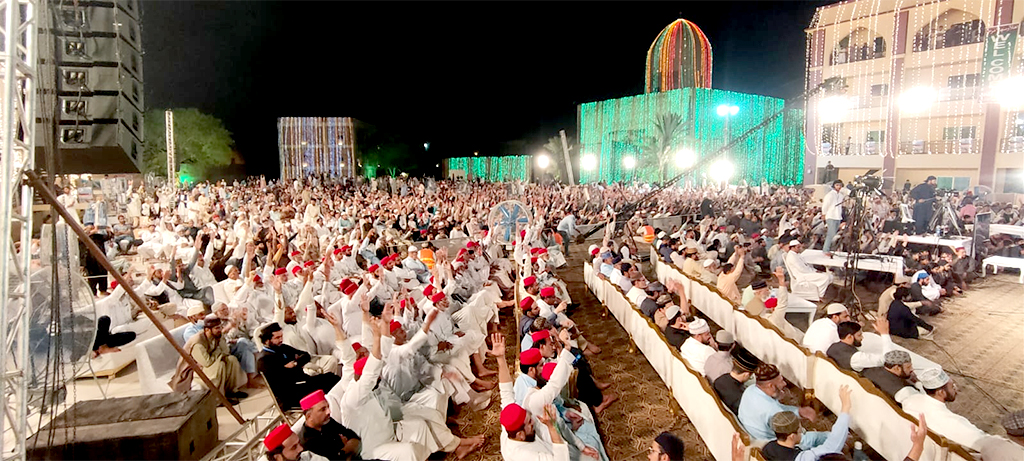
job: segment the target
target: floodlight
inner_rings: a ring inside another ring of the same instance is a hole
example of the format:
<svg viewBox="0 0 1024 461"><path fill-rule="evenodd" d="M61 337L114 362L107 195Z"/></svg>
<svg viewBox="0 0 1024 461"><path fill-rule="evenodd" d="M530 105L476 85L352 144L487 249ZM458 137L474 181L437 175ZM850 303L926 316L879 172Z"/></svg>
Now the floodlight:
<svg viewBox="0 0 1024 461"><path fill-rule="evenodd" d="M633 169L636 165L636 161L634 157L629 156L625 157L624 157L622 161L623 165L626 169Z"/></svg>
<svg viewBox="0 0 1024 461"><path fill-rule="evenodd" d="M581 168L588 171L593 170L597 165L597 160L595 156L591 154L586 154L581 159Z"/></svg>
<svg viewBox="0 0 1024 461"><path fill-rule="evenodd" d="M937 99L937 93L934 88L926 86L921 86L907 89L900 95L898 100L901 110L911 114L925 112Z"/></svg>

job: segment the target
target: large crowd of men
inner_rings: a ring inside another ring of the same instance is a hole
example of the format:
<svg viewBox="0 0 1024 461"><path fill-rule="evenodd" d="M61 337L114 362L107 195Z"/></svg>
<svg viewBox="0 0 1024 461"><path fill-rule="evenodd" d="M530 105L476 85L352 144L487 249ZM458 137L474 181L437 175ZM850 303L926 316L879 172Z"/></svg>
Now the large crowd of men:
<svg viewBox="0 0 1024 461"><path fill-rule="evenodd" d="M244 390L268 386L282 408L302 410L302 420L273 429L264 440L268 460L370 459L421 460L441 451L460 459L483 446L484 436L457 437L449 426L449 405L480 411L490 405L494 387L500 392L501 454L506 460L608 460L595 418L619 398L589 364L603 351L571 317L576 306L555 270L562 267L580 225L614 223L615 212L643 198L650 188L616 185L562 187L517 183L392 180L363 184L315 180L268 182L258 177L241 183L203 183L184 189L138 187L126 193L127 211L110 227L95 206L81 218L92 238L132 276L134 290L146 296L155 311L185 327L185 349L223 394L235 403L249 396ZM789 188L721 192L708 189L668 189L646 201L618 235L608 225L602 244L589 247L596 273L618 286L663 332L692 368L704 371L716 391L752 436L765 442L769 459L808 459L839 450L846 440L848 420L841 414L830 433L802 433L797 416L814 419L813 411L777 402L786 386L777 368L750 355L726 330L711 334L711 325L692 311L680 286L646 281L633 231L641 232L647 218L686 216L683 227L656 230L656 254L691 277L704 281L749 312L763 316L786 334L868 378L908 409L925 415L935 431L976 450L985 434L944 407L957 393L946 375L915 377L905 352L892 347L889 334L915 338L934 329L919 317L940 314L942 300L966 290L976 268L960 250L934 255L881 228L898 210L880 198L872 199L870 226L857 251L904 256L913 282L883 292L875 329L886 341L884 355L857 351L861 329L843 305L832 305L804 333L786 321L787 306L801 301L786 290L794 275L827 288L832 279L801 259L802 248L822 246L827 253L839 245L843 212L808 205L808 192ZM82 264L109 315L100 318L93 355L100 356L132 342L139 313L121 287L107 285L104 271L87 255ZM535 220L503 243L486 222L492 207L509 198L525 202ZM682 459L682 441L666 432L652 442L651 459ZM205 386L182 359L168 386L181 392ZM516 339L499 334L499 310L508 307L519 310ZM506 344L517 344L519 374L515 376L506 360ZM1015 210L996 206L1007 223L1021 222ZM75 206L74 189L65 188L60 203ZM571 375L578 397L564 395ZM487 355L497 358L497 372L485 366ZM434 245L439 239L459 240L458 246ZM844 199L828 196L824 204L834 207ZM850 405L848 391L841 391L844 410ZM516 281L525 288L516 306ZM992 251L1013 252L1012 247L993 245Z"/></svg>

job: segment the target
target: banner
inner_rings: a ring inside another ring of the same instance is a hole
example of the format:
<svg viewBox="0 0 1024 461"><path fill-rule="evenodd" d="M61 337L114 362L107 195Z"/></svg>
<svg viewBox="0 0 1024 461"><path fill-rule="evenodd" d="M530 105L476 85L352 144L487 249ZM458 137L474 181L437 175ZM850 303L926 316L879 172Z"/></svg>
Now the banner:
<svg viewBox="0 0 1024 461"><path fill-rule="evenodd" d="M983 80L986 85L1010 77L1012 62L1018 34L1018 27L1014 27L991 32L986 36L985 43L983 65Z"/></svg>

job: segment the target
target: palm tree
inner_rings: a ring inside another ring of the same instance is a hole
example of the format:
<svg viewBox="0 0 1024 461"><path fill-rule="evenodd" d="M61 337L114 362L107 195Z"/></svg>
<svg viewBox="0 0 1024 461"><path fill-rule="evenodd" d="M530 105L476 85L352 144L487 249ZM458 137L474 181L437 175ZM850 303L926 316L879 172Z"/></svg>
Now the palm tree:
<svg viewBox="0 0 1024 461"><path fill-rule="evenodd" d="M689 136L691 125L679 115L675 113L670 112L660 114L654 123L654 136L649 136L643 150L648 153L653 153L659 161L659 175L662 182L666 181L666 167L672 159L676 147Z"/></svg>

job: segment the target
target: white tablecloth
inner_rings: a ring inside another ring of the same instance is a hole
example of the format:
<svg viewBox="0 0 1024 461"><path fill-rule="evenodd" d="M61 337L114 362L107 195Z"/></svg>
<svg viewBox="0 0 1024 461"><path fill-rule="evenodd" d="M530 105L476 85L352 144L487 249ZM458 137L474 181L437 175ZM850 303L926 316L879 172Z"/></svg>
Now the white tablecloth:
<svg viewBox="0 0 1024 461"><path fill-rule="evenodd" d="M990 230L990 234L1000 234L1015 235L1024 237L1024 226L1009 225L1001 224L992 224L989 226Z"/></svg>
<svg viewBox="0 0 1024 461"><path fill-rule="evenodd" d="M925 236L912 235L908 236L905 236L907 241L911 243L930 245L947 246L952 248L963 247L969 255L973 254L972 241L971 237L960 237L940 238L936 236Z"/></svg>
<svg viewBox="0 0 1024 461"><path fill-rule="evenodd" d="M876 255L861 255L857 262L858 270L863 270L893 273L898 283L909 279L904 274L904 263L902 258L893 256L880 256L883 259L875 259L880 257ZM843 252L834 252L831 258L827 256L820 250L815 250L807 249L800 254L808 264L815 265L820 265L828 267L846 267L848 254Z"/></svg>

